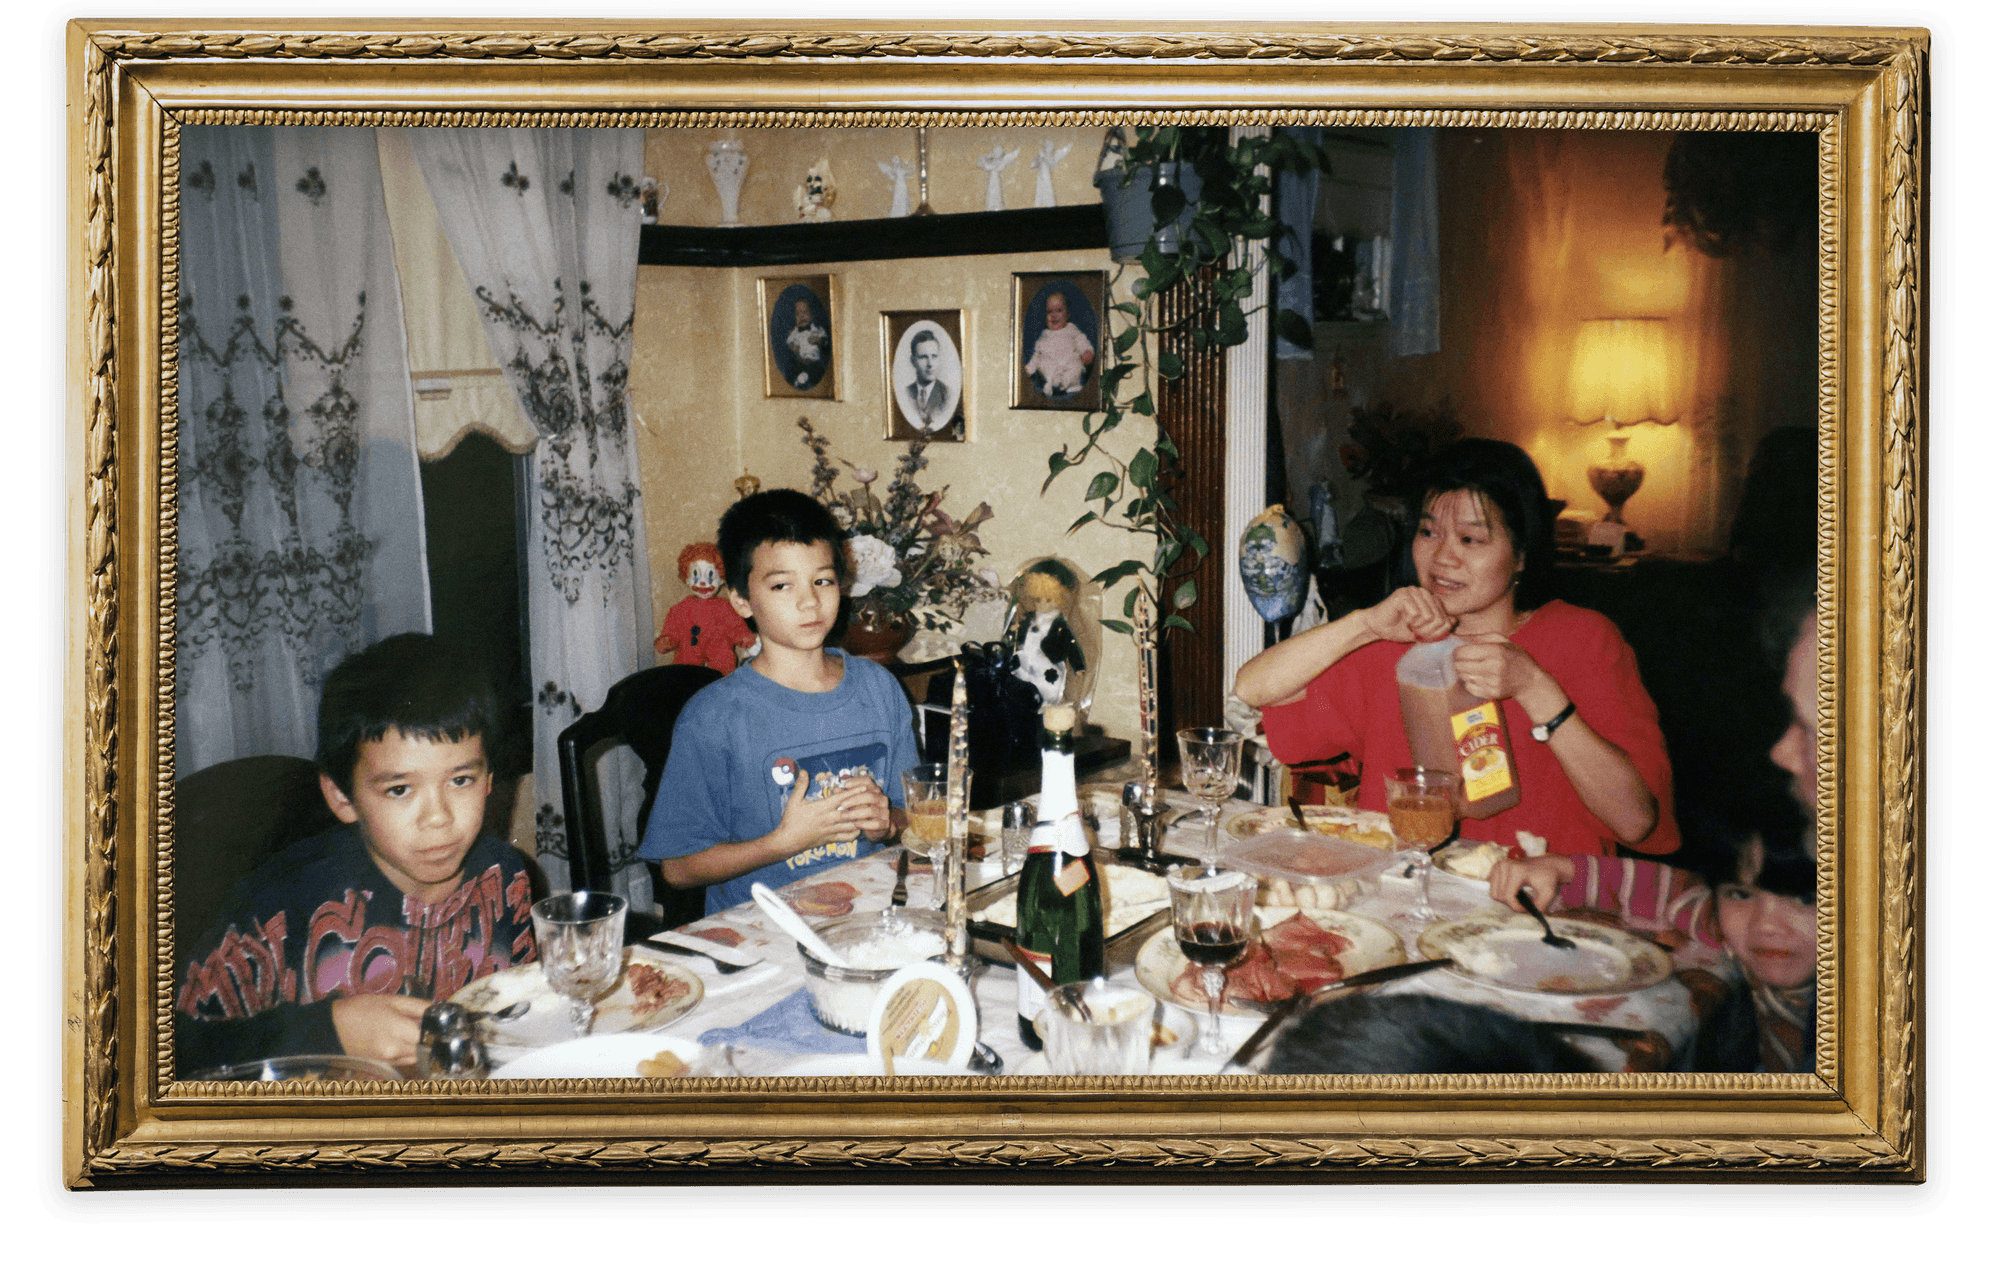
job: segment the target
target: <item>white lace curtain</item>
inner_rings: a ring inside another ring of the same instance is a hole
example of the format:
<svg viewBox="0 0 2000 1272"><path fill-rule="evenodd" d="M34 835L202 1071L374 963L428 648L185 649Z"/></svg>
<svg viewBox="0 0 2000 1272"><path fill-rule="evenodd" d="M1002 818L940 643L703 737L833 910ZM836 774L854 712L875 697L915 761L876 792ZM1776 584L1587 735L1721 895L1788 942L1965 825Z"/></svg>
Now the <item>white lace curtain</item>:
<svg viewBox="0 0 2000 1272"><path fill-rule="evenodd" d="M491 348L540 439L533 453L531 542L525 545L535 706L536 850L552 881L568 878L568 853L555 744L558 733L584 711L598 708L612 684L653 661L650 587L637 468L626 394L636 283L643 134L635 129L417 129L409 138L446 234L478 301ZM641 769L628 750L616 747L599 770L607 829L614 840L615 887L636 899L650 896L635 856Z"/></svg>
<svg viewBox="0 0 2000 1272"><path fill-rule="evenodd" d="M181 777L220 761L253 754L313 754L320 678L342 657L385 635L430 628L420 485L414 448L402 317L372 132L356 128L184 127L181 142L178 576L175 769Z"/></svg>

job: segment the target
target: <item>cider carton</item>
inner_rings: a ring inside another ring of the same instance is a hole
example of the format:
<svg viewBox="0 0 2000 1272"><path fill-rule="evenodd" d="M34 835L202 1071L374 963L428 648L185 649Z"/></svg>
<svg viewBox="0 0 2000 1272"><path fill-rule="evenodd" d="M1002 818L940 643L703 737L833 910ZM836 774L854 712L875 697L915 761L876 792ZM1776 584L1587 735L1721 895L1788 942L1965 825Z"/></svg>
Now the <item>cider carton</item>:
<svg viewBox="0 0 2000 1272"><path fill-rule="evenodd" d="M1416 644L1397 662L1396 673L1404 727L1415 765L1459 773L1458 811L1461 819L1487 819L1515 806L1520 800L1519 779L1503 714L1498 702L1474 697L1459 682L1452 655L1463 642L1452 636L1440 641Z"/></svg>

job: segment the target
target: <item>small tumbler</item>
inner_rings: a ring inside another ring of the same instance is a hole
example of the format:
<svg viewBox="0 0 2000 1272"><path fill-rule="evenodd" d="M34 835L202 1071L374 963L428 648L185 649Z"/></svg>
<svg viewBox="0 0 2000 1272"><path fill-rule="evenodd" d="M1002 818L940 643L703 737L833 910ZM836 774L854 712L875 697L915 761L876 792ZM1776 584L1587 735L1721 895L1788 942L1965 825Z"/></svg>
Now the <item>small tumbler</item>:
<svg viewBox="0 0 2000 1272"><path fill-rule="evenodd" d="M1000 845L1003 876L1014 874L1022 868L1028 844L1035 822L1034 808L1024 802L1014 802L1001 807Z"/></svg>
<svg viewBox="0 0 2000 1272"><path fill-rule="evenodd" d="M1089 1010L1090 1020L1083 1021L1058 1004L1052 995L1037 1017L1036 1026L1041 1035L1052 1075L1136 1075L1148 1072L1155 1002L1144 990L1116 988L1099 979L1073 987Z"/></svg>

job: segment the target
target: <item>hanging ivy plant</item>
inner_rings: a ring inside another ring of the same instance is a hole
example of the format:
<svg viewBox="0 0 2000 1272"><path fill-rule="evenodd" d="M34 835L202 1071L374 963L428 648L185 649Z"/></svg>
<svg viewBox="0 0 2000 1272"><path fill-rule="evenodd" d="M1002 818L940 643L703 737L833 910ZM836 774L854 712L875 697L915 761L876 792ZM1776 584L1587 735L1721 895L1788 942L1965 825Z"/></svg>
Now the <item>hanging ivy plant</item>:
<svg viewBox="0 0 2000 1272"><path fill-rule="evenodd" d="M1153 386L1185 376L1186 359L1160 346L1161 336L1180 335L1194 353L1217 352L1246 342L1253 308L1245 309L1260 268L1286 278L1304 255L1304 244L1271 251L1272 242L1287 232L1263 206L1278 172L1301 173L1326 164L1319 149L1283 131L1231 139L1226 128L1139 128L1130 146L1113 146L1124 187L1150 178L1153 230L1137 258L1129 302L1112 303L1110 354L1102 370L1103 408L1082 417L1083 441L1051 455L1043 493L1066 471L1098 462L1082 497L1089 509L1069 526L1070 533L1094 521L1155 540L1151 559L1127 558L1093 577L1107 592L1130 579L1122 604L1123 619L1104 618L1104 626L1130 636L1142 595L1165 627L1194 630L1183 614L1200 596L1194 573L1210 548L1204 537L1179 519L1179 505L1162 484L1163 468L1179 455L1158 421ZM1133 420L1153 426L1147 444L1122 461L1103 445L1108 435ZM1159 317L1161 295L1185 280L1197 285L1195 301L1186 315L1169 324ZM1311 324L1294 310L1275 310L1277 333L1300 347L1311 348ZM1198 193L1157 174L1174 172L1173 164L1193 168ZM1121 264L1113 290L1129 268Z"/></svg>

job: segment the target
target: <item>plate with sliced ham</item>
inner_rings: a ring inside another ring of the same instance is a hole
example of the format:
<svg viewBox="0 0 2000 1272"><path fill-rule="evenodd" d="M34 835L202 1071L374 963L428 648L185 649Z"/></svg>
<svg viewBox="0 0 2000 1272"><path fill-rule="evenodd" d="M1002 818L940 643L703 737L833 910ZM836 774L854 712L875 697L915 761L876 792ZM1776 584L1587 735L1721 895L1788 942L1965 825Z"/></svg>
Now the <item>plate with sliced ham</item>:
<svg viewBox="0 0 2000 1272"><path fill-rule="evenodd" d="M538 962L512 968L472 982L451 997L453 1001L478 1011L497 1012L525 999L532 1003L526 1014L515 1019L485 1026L489 1052L495 1060L506 1060L526 1049L544 1047L573 1038L566 1000L550 986ZM698 973L646 947L627 946L624 974L616 988L597 1002L592 1035L606 1035L657 1029L687 1013L702 999L705 986Z"/></svg>
<svg viewBox="0 0 2000 1272"><path fill-rule="evenodd" d="M1359 972L1406 962L1406 953L1399 936L1383 923L1340 911L1299 909L1291 907L1260 907L1255 911L1260 932L1245 958L1229 970L1223 1012L1228 1015L1257 1016L1264 1013L1230 1000L1277 1003L1300 989L1310 991ZM1205 1011L1207 1003L1199 982L1199 971L1181 952L1171 926L1150 938L1137 954L1135 970L1141 985L1162 1001Z"/></svg>

